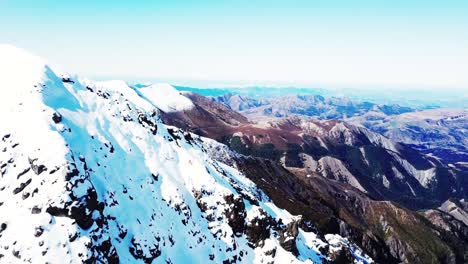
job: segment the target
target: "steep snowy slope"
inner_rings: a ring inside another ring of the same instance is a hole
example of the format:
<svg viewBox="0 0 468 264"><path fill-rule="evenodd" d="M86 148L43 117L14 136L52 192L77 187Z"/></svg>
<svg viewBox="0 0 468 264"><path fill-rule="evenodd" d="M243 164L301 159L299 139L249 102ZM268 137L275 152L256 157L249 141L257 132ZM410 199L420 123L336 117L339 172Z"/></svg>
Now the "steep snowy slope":
<svg viewBox="0 0 468 264"><path fill-rule="evenodd" d="M188 110L194 107L193 103L189 99L182 95L169 84L163 84L155 84L148 86L143 86L136 89L137 92L143 97L147 99L151 102L159 109L165 112L170 112ZM160 100L163 98L165 100Z"/></svg>
<svg viewBox="0 0 468 264"><path fill-rule="evenodd" d="M158 116L161 110L168 111L175 107L189 107L189 103L179 104L176 92L165 86L163 92L143 89L157 89L161 87L146 87L137 91L118 81L96 83L74 76L56 73L40 59L12 46L0 46L0 111L1 115L0 138L0 262L65 263L98 262L147 263L228 262L258 263L321 262L347 252L361 262L372 262L356 247L340 236L329 234L323 236L311 232L310 224L275 206L268 197L240 172L212 157L212 149L224 149L222 145L211 140L197 137L161 123Z"/></svg>

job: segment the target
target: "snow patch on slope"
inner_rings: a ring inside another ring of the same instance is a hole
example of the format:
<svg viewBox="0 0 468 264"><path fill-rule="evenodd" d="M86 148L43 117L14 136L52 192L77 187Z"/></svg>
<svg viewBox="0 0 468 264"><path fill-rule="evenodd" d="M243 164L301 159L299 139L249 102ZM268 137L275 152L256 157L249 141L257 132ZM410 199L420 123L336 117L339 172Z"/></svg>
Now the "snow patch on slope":
<svg viewBox="0 0 468 264"><path fill-rule="evenodd" d="M44 73L44 61L40 58L30 54L24 50L10 45L0 44L0 71L2 74L0 79L0 83L2 91L2 96L12 96L17 92L24 91L24 89L28 89L40 79L41 79Z"/></svg>
<svg viewBox="0 0 468 264"><path fill-rule="evenodd" d="M193 109L194 105L190 99L184 96L172 86L168 84L161 84L154 84L150 86L140 87L142 88L136 88L137 92L144 97L149 101L155 106L161 110L165 112L174 112L188 110Z"/></svg>

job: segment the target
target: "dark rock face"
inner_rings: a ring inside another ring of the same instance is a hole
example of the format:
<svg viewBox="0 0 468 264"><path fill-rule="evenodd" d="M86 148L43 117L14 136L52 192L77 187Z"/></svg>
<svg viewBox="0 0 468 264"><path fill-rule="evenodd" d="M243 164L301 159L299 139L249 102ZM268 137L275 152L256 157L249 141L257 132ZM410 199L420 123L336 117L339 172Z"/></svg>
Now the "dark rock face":
<svg viewBox="0 0 468 264"><path fill-rule="evenodd" d="M36 175L38 175L47 170L46 166L42 164L35 164L37 163L37 159L29 159L30 166L32 170L33 170Z"/></svg>
<svg viewBox="0 0 468 264"><path fill-rule="evenodd" d="M251 221L246 224L245 233L250 244L250 246L255 247L263 246L265 240L270 236L270 231L275 227L275 220L270 217L263 211L261 210L259 216L255 216Z"/></svg>
<svg viewBox="0 0 468 264"><path fill-rule="evenodd" d="M161 255L161 252L158 245L150 246L146 245L140 241L134 238L132 238L131 243L131 247L130 245L129 252L137 259L141 259L145 263L149 264L153 262L153 260L154 260ZM149 253L145 253L144 249L142 248L146 247Z"/></svg>
<svg viewBox="0 0 468 264"><path fill-rule="evenodd" d="M194 140L194 138L193 138L191 133L185 132L183 135L185 140L186 140L187 143L192 144L192 143Z"/></svg>
<svg viewBox="0 0 468 264"><path fill-rule="evenodd" d="M232 194L223 198L229 206L225 212L226 218L228 219L228 223L231 227L233 231L236 236L240 236L244 233L245 225L245 219L246 215L245 206L242 197L235 197Z"/></svg>
<svg viewBox="0 0 468 264"><path fill-rule="evenodd" d="M52 118L52 119L56 124L61 122L62 121L62 117L60 113L56 112L54 112Z"/></svg>
<svg viewBox="0 0 468 264"><path fill-rule="evenodd" d="M300 255L299 254L296 244L296 239L298 235L298 230L301 220L296 220L289 223L287 224L284 230L280 231L280 237L279 241L281 246L286 250L291 252L296 256Z"/></svg>
<svg viewBox="0 0 468 264"><path fill-rule="evenodd" d="M46 212L53 216L60 217L67 217L68 215L68 210L64 208L61 208L53 206L49 206L46 210Z"/></svg>
<svg viewBox="0 0 468 264"><path fill-rule="evenodd" d="M74 82L71 78L67 77L62 77L62 82L67 83L72 83L73 85Z"/></svg>
<svg viewBox="0 0 468 264"><path fill-rule="evenodd" d="M329 262L332 264L345 264L354 263L354 258L351 252L345 248L341 248L341 249L334 253L330 256L331 261Z"/></svg>
<svg viewBox="0 0 468 264"><path fill-rule="evenodd" d="M75 164L68 164L67 170L65 171L64 175L64 179L67 181L69 181L71 178L79 175L79 173L78 169L77 169Z"/></svg>
<svg viewBox="0 0 468 264"><path fill-rule="evenodd" d="M31 214L37 214L41 213L42 209L36 206L34 206L31 210Z"/></svg>
<svg viewBox="0 0 468 264"><path fill-rule="evenodd" d="M75 163L69 163L64 166L64 179L68 181L67 190L70 200L59 205L50 204L46 209L46 212L55 217L67 217L73 219L80 228L88 232L93 242L88 245L90 254L87 259L82 262L87 263L95 263L103 260L107 263L119 263L119 258L117 252L112 244L111 239L105 234L109 227L107 219L104 214L105 204L99 200L98 194L89 180L89 169L86 164L86 158L81 156L77 159L81 161L82 167L78 167ZM75 194L75 188L85 188L86 192L79 191L80 195ZM69 241L74 241L79 234L74 234L69 237Z"/></svg>
<svg viewBox="0 0 468 264"><path fill-rule="evenodd" d="M35 237L39 237L43 234L44 230L43 227L38 227L35 229L35 233L34 235Z"/></svg>
<svg viewBox="0 0 468 264"><path fill-rule="evenodd" d="M178 135L178 131L174 129L170 128L167 129L167 130L169 134L172 138L172 139L176 141L181 139L182 138Z"/></svg>
<svg viewBox="0 0 468 264"><path fill-rule="evenodd" d="M79 227L86 230L90 228L94 223L94 221L91 215L92 214L87 214L87 207L85 206L80 206L78 207L74 206L70 208L70 215L69 213L70 218L75 219Z"/></svg>
<svg viewBox="0 0 468 264"><path fill-rule="evenodd" d="M208 207L208 205L200 200L203 196L205 194L201 191L194 191L193 193L196 200L197 205L203 214L204 213L207 211Z"/></svg>
<svg viewBox="0 0 468 264"><path fill-rule="evenodd" d="M0 234L5 230L7 229L7 224L6 223L2 223L0 226Z"/></svg>
<svg viewBox="0 0 468 264"><path fill-rule="evenodd" d="M26 182L19 184L21 185L13 190L13 194L17 194L22 191L31 183L32 179L28 179Z"/></svg>
<svg viewBox="0 0 468 264"><path fill-rule="evenodd" d="M102 211L104 208L103 204L97 201L97 195L93 189L89 189L87 196L83 197L80 203L67 203L64 208L57 207L53 206L49 206L45 211L52 215L58 217L68 217L75 220L80 228L84 229L88 229L94 224L94 220L92 216L92 212L96 210Z"/></svg>
<svg viewBox="0 0 468 264"><path fill-rule="evenodd" d="M154 136L157 132L157 127L156 123L152 120L146 115L142 113L141 112L138 116L138 122L144 126L148 127Z"/></svg>
<svg viewBox="0 0 468 264"><path fill-rule="evenodd" d="M94 250L99 253L99 254L102 258L106 260L106 262L112 264L116 264L120 263L119 258L117 252L112 244L110 239L107 239L100 244L95 247ZM93 262L100 259L98 258L96 259L92 258L89 260L93 260Z"/></svg>

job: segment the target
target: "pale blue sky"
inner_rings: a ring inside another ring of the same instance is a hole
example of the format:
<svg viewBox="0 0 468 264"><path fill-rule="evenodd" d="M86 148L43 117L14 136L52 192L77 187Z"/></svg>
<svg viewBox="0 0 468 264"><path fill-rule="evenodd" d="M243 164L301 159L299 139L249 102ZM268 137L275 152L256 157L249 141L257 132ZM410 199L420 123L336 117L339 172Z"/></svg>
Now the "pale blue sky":
<svg viewBox="0 0 468 264"><path fill-rule="evenodd" d="M411 1L379 1L375 0L339 1L160 1L42 1L0 0L0 42L14 44L46 58L72 72L96 78L116 78L130 80L170 81L174 83L212 86L240 84L279 85L369 87L405 87L468 88L468 1Z"/></svg>

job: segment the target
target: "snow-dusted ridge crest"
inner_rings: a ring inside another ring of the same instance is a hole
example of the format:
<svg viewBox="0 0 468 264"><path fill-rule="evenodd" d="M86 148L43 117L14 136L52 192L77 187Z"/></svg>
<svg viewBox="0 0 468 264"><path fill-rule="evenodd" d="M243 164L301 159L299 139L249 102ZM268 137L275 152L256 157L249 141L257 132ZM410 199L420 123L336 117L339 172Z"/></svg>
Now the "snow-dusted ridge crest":
<svg viewBox="0 0 468 264"><path fill-rule="evenodd" d="M321 263L343 247L350 249L358 262L373 262L356 247L340 236L334 235L319 236L304 227L299 216L294 216L274 205L269 198L238 170L212 157L213 149L226 149L223 145L160 123L157 110L170 111L172 106L185 108L191 106L185 101L181 103L170 87L163 85L164 93L130 87L121 81L95 82L76 76L55 72L43 60L15 47L0 45L0 83L2 123L0 127L0 262L63 263L101 262L106 263L158 263L166 261L170 263L205 263L240 262L244 263L289 262ZM291 237L289 233L294 225L299 234L295 240L297 252L290 252L283 246ZM157 91L160 85L151 87Z"/></svg>

